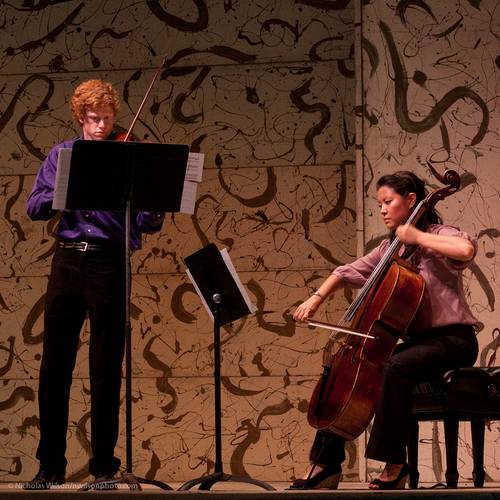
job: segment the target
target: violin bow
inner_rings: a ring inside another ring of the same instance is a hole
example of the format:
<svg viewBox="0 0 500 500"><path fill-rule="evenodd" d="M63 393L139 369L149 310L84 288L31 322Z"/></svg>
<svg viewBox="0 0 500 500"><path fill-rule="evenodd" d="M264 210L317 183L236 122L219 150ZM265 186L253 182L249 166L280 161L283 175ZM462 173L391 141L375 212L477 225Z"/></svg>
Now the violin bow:
<svg viewBox="0 0 500 500"><path fill-rule="evenodd" d="M157 69L153 78L147 90L137 111L125 136L124 141L125 143L129 139L136 122L143 108L156 81L166 62L166 55L165 57L160 65Z"/></svg>

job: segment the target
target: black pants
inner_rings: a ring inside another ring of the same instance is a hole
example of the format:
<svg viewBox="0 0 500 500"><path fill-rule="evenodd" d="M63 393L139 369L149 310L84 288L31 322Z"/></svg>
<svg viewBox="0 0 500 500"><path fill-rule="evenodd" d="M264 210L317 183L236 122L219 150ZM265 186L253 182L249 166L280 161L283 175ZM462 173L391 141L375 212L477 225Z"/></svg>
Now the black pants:
<svg viewBox="0 0 500 500"><path fill-rule="evenodd" d="M436 328L417 335L412 339L397 345L392 355L384 365L381 394L376 407L374 420L365 454L366 458L397 464L406 462L406 450L413 403L412 394L414 387L420 383L436 379L449 370L473 365L478 355L478 345L473 327L464 325L451 325L446 327ZM344 439L323 431L318 431L310 453L310 462L325 465L339 465L344 459Z"/></svg>
<svg viewBox="0 0 500 500"><path fill-rule="evenodd" d="M90 474L97 475L117 473L121 461L114 456L114 449L118 438L121 377L121 368L124 350L125 328L125 284L124 251L111 250L82 252L75 250L58 248L54 256L46 294L45 305L43 352L40 373L39 398L40 424L40 440L36 455L45 471L64 475L67 462L65 457L70 391L81 329L87 315L90 321L89 367L91 402L91 441L92 457L89 464Z"/></svg>

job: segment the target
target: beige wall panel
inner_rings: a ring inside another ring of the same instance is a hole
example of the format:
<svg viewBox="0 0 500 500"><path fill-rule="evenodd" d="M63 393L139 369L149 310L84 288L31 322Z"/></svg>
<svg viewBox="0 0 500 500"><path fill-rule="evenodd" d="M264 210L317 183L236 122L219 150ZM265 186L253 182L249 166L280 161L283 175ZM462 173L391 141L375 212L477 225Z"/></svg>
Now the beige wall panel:
<svg viewBox="0 0 500 500"><path fill-rule="evenodd" d="M289 480L300 475L306 466L309 447L315 432L307 423L307 406L312 387L309 380L295 377L223 378L222 398L222 459L225 472L238 475L248 474L253 478L266 481ZM172 379L172 387L179 396L174 405L171 398L158 393L157 384L152 379L140 379L140 391L134 407L134 461L137 473L144 476L152 476L167 481L184 481L212 472L215 458L214 433L213 381L209 378ZM357 467L355 448L350 446L347 451L349 461L345 469L346 478L356 475Z"/></svg>
<svg viewBox="0 0 500 500"><path fill-rule="evenodd" d="M317 164L338 164L353 160L352 148L354 131L351 115L354 79L341 75L336 65L329 62L305 63L275 65L205 66L187 68L185 72L157 82L134 130L137 137L157 142L187 144L194 150L205 153L205 167L256 166ZM100 78L111 81L123 97L123 105L117 120L118 127L126 128L130 126L153 76L152 72L137 76L134 71L116 70L111 72L49 75L11 76L5 79L5 89L0 96L0 109L7 110L0 122L0 172L6 175L36 173L41 162L52 146L79 134L70 117L68 102L75 86L90 78Z"/></svg>
<svg viewBox="0 0 500 500"><path fill-rule="evenodd" d="M46 283L46 278L0 278L0 371L2 379L10 379L23 380L38 379L39 368L42 350L41 346L43 331L43 297L45 293Z"/></svg>
<svg viewBox="0 0 500 500"><path fill-rule="evenodd" d="M312 386L309 380L298 377L224 378L222 390L222 455L225 472L240 475L247 474L264 481L289 480L300 475L306 465L309 446L315 431L307 423L306 412ZM178 397L174 399L158 390L159 381L151 378L137 378L133 386L133 469L137 475L166 481L183 482L213 471L215 457L214 434L213 378L175 377L166 382ZM37 386L34 381L18 381L14 380L0 387L0 427L3 431L0 436L3 451L0 463L4 472L2 481L23 481L35 474L38 468L35 455L39 435L36 396ZM88 477L87 465L90 454L90 413L87 380L76 379L73 383L68 434L68 481L82 481ZM346 480L357 476L356 450L351 444L347 449L347 460L344 472ZM122 404L121 429L116 455L126 462L124 404Z"/></svg>
<svg viewBox="0 0 500 500"><path fill-rule="evenodd" d="M310 294L312 284L319 282L318 276L308 271L304 272L283 271L277 272L239 273L252 302L259 307L256 313L224 326L222 330L222 373L227 376L247 376L251 377L301 375L316 378L321 370L321 350L328 337L328 330L314 329L292 321L291 314L295 306ZM204 307L184 274L134 276L132 288L133 376L162 376L175 377L208 376L213 374L213 325ZM0 315L0 366L6 378L19 379L38 379L43 328L43 300L46 284L45 277L0 280L0 296L3 300ZM89 326L85 323L80 339L79 352L74 373L75 378L88 378L88 358ZM348 303L341 294L328 302L316 319L336 322Z"/></svg>
<svg viewBox="0 0 500 500"><path fill-rule="evenodd" d="M321 329L314 329L294 322L291 317L292 311L310 292L303 282L305 276L314 279L310 272L275 272L240 273L241 280L248 292L251 301L258 306L258 311L254 314L224 326L221 332L222 374L229 376L247 376L251 377L301 375L315 377L321 372L321 350L328 337L328 331ZM134 309L138 314L134 326L134 373L139 376L165 375L172 376L206 376L213 373L213 326L207 312L184 276L172 275L166 276L135 277L133 286L134 294ZM339 313L347 304L341 294L325 306L318 319L334 321L339 319Z"/></svg>
<svg viewBox="0 0 500 500"><path fill-rule="evenodd" d="M38 463L35 457L39 435L38 405L37 400L38 382L34 380L19 380L13 379L5 382L0 388L0 426L2 430L0 437L2 453L0 460L0 466L3 470L2 481L26 481L35 475L38 470ZM90 414L89 387L88 380L74 380L71 393L70 404L70 413L68 431L68 444L66 457L69 463L68 470L69 481L81 481L88 476L87 464L90 451Z"/></svg>
<svg viewBox="0 0 500 500"><path fill-rule="evenodd" d="M216 0L185 2L154 1L144 2L99 0L90 2L64 2L54 5L28 7L15 2L1 7L3 49L0 59L1 73L36 73L43 67L55 72L80 71L83 67L101 71L125 67L156 67L167 57L167 67L192 64L220 64L269 61L323 59L349 59L352 40L353 8L348 0L338 2L333 8L324 10L310 6L305 2L274 1L261 3L247 2L220 2Z"/></svg>
<svg viewBox="0 0 500 500"><path fill-rule="evenodd" d="M185 268L182 259L210 242L227 248L238 271L254 271L272 269L330 269L351 259L355 250L352 229L355 220L354 203L354 165L347 163L340 166L315 166L305 170L295 167L256 169L252 168L242 169L206 170L198 190L196 211L193 217L185 214L168 215L160 233L146 236L143 249L134 254L132 259L133 271L141 274L183 272ZM0 194L1 225L3 229L0 238L0 276L19 276L47 275L54 246L53 232L56 222L31 221L26 214L26 200L34 182L34 176L2 176L0 180L3 188Z"/></svg>
<svg viewBox="0 0 500 500"><path fill-rule="evenodd" d="M196 210L192 217L181 214L167 220L160 234L148 237L147 246L134 257L134 267L139 273L179 271L182 267L181 259L211 242L228 249L238 271L300 269L331 268L350 259L355 250L352 229L355 220L354 203L354 178L353 165L347 163L341 166L315 166L308 169L289 167L258 169L238 169L208 170L204 172L204 179L199 186Z"/></svg>

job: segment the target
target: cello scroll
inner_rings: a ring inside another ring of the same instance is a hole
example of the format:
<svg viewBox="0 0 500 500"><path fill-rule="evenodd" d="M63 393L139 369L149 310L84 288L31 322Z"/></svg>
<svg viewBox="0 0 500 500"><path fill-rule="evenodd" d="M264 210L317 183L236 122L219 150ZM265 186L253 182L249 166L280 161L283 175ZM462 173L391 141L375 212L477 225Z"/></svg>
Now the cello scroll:
<svg viewBox="0 0 500 500"><path fill-rule="evenodd" d="M431 161L427 160L423 163L418 155L417 157L419 163L428 167L431 172L438 181L445 185L445 186L436 190L429 194L425 201L425 205L429 208L433 208L437 202L442 200L458 191L460 189L461 181L460 175L454 170L447 168L443 174L439 173L433 166Z"/></svg>

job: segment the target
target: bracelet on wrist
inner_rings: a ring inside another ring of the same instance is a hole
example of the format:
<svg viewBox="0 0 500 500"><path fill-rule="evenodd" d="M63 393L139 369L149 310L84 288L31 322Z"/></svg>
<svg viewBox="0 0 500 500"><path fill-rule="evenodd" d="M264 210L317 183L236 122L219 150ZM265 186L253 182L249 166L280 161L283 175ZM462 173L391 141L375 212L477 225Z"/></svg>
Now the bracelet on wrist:
<svg viewBox="0 0 500 500"><path fill-rule="evenodd" d="M323 302L325 298L318 290L317 292L317 290L311 295L316 296L318 296Z"/></svg>

